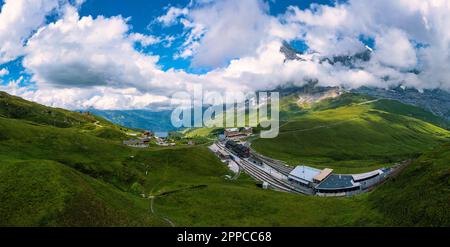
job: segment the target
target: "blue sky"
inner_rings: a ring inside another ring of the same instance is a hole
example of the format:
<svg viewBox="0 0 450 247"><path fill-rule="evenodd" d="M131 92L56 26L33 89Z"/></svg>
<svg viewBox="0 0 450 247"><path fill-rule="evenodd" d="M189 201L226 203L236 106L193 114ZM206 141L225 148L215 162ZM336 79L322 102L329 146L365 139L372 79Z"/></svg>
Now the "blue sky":
<svg viewBox="0 0 450 247"><path fill-rule="evenodd" d="M288 83L300 86L312 79L318 80L321 85L349 88L364 86L387 87L401 85L420 89L429 88L450 89L450 35L448 29L450 25L450 3L445 0L376 0L350 0L344 1L322 0L182 0L172 1L152 0L0 0L0 90L48 105L68 108L135 109L150 108L166 104L177 91L191 91L197 84L211 91L251 91L269 89ZM371 49L371 59L350 68L338 64L329 64L325 58L335 56L349 56L367 50L366 45ZM285 41L302 52L300 60L287 61L279 49Z"/></svg>
<svg viewBox="0 0 450 247"><path fill-rule="evenodd" d="M132 26L132 31L155 36L163 36L178 35L183 32L183 28L180 24L168 27L163 27L154 22L157 17L164 15L168 8L172 6L182 8L190 3L191 0L178 0L174 1L160 0L134 0L130 1L120 0L86 0L79 9L80 16L91 16L95 17L100 16L110 17L119 15L125 18L130 18L127 23ZM144 52L154 54L160 56L158 63L164 70L173 69L182 69L190 73L199 74L203 74L214 68L194 68L190 66L191 64L190 58L183 59L181 58L175 59L174 56L182 43L184 41L179 39L174 41L172 46L167 47L162 44L157 44L150 47L136 47ZM307 0L273 0L266 2L269 6L268 14L276 16L284 13L288 6L297 6L302 9L308 8L312 4L334 5L334 0L321 0L317 1ZM28 85L32 84L29 73L22 67L22 57L17 59L0 65L0 69L4 68L9 71L8 75L3 76L1 84L5 84L9 81L16 80L20 77L26 78L20 85ZM301 49L305 47L303 42L292 42L294 47ZM50 14L47 18L47 23L54 21L59 17ZM4 1L0 0L0 5L3 5Z"/></svg>
<svg viewBox="0 0 450 247"><path fill-rule="evenodd" d="M182 33L183 29L182 25L176 25L169 27L163 27L160 25L152 24L157 17L164 15L168 8L171 6L182 8L190 3L191 0L178 0L174 1L160 0L134 0L130 1L118 0L87 0L80 9L80 15L91 15L95 17L99 15L110 17L120 15L124 17L131 17L129 24L133 26L133 31L146 34L159 36L172 35L176 35ZM177 52L178 46L182 44L182 40L174 41L174 45L170 47L165 47L162 45L156 45L143 50L161 56L158 64L165 70L172 68L179 69L183 69L191 73L203 74L211 69L199 68L192 68L190 65L190 59L174 59L173 55ZM303 9L307 8L312 4L326 4L331 5L335 2L332 0L321 0L317 1L309 0L274 0L268 2L270 15L279 15L284 13L288 6L297 6Z"/></svg>
<svg viewBox="0 0 450 247"><path fill-rule="evenodd" d="M131 17L129 24L133 26L133 31L148 34L160 36L175 34L181 32L182 28L178 26L167 28L163 28L158 25L151 25L152 22L159 16L163 15L169 5L179 7L185 7L190 1L174 1L170 2L162 0L149 1L143 0L124 1L120 0L88 0L82 7L80 11L80 15L89 15L96 16L101 15L110 17L120 15L124 17ZM176 47L165 47L161 45L157 45L145 50L162 57L159 63L165 69L171 68L184 69L189 69L189 61L183 60L176 60L172 59L175 52Z"/></svg>

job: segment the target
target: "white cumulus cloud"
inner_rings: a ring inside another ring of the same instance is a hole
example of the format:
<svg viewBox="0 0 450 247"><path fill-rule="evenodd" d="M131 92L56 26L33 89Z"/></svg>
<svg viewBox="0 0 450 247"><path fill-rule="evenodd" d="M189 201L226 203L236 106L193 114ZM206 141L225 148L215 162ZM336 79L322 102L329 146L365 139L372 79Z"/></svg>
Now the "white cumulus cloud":
<svg viewBox="0 0 450 247"><path fill-rule="evenodd" d="M158 70L155 64L158 58L154 56L142 54L134 49L134 42L138 41L147 44L147 36L133 34L128 36L129 27L123 17L115 17L107 18L100 16L94 19L90 16L80 18L75 8L68 7L63 18L40 29L29 40L26 47L27 54L23 62L24 67L33 74L33 80L42 85L49 84L58 87L86 87L97 86L126 87L132 85L139 88L159 87L155 84L150 81Z"/></svg>
<svg viewBox="0 0 450 247"><path fill-rule="evenodd" d="M166 13L166 14L157 18L157 21L162 23L163 25L168 26L172 25L176 23L178 17L185 15L187 15L189 12L190 11L186 8L184 8L170 7Z"/></svg>
<svg viewBox="0 0 450 247"><path fill-rule="evenodd" d="M45 23L46 16L57 9L59 5L59 0L5 0L0 13L0 64L16 59L19 56L24 55L23 46L26 40L32 33L35 30L40 26Z"/></svg>
<svg viewBox="0 0 450 247"><path fill-rule="evenodd" d="M0 69L0 77L2 77L9 74L9 70L5 68L1 68L3 69Z"/></svg>
<svg viewBox="0 0 450 247"><path fill-rule="evenodd" d="M290 7L280 16L271 16L268 2L261 0L245 0L193 1L184 8L169 7L166 14L156 19L164 27L180 23L184 33L173 36L161 37L133 32L132 28L123 17L79 16L76 8L66 5L61 9L60 1L28 0L8 1L4 4L0 17L0 59L6 61L18 56L24 56L23 65L35 84L32 91L19 86L20 81L14 81L0 88L45 104L73 109L94 107L104 109L123 109L144 108L167 103L171 94L179 90L190 90L199 83L207 90L216 90L220 92L237 90L250 91L262 89L272 89L287 82L302 86L307 80L318 80L320 85L353 88L364 86L386 87L399 84L420 89L437 87L450 90L450 1L444 0L376 0L350 0L346 2L336 2L334 6L314 5L307 9ZM212 68L209 72L199 75L180 70L170 69L164 72L158 65L158 54L144 53L135 48L136 42L149 49L155 43L172 44L177 39L182 39L179 53L173 54L181 59L190 59L192 66ZM326 57L347 56L366 50L363 40L373 40L372 55L369 61L356 61L353 67L327 62ZM303 41L310 48L301 56L308 59L287 61L279 49L283 41ZM32 13L36 13L32 25L10 13L24 13L28 1L34 3ZM54 22L45 24L45 16L56 10L60 13ZM4 33L5 27L19 27L17 33L9 36Z"/></svg>
<svg viewBox="0 0 450 247"><path fill-rule="evenodd" d="M244 1L234 0L220 0L196 5L194 8L186 12L181 20L181 22L188 31L188 37L185 42L184 49L181 53L181 58L192 57L192 65L196 67L204 67L213 68L226 65L228 61L232 59L255 54L257 48L267 36L268 29L271 17L267 14L268 7L265 2L258 0L248 0ZM168 14L170 13L171 9L169 9Z"/></svg>
<svg viewBox="0 0 450 247"><path fill-rule="evenodd" d="M417 60L416 53L415 49L409 40L407 34L401 31L396 29L392 29L387 32L380 35L376 37L376 58L382 63L391 66L402 68L414 68L417 64Z"/></svg>

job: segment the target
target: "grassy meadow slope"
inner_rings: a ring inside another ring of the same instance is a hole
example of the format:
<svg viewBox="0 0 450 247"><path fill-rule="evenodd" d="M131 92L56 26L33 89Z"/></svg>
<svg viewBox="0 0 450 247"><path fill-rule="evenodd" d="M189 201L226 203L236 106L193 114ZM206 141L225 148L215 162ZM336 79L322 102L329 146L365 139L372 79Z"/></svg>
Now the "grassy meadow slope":
<svg viewBox="0 0 450 247"><path fill-rule="evenodd" d="M0 166L0 213L1 217L0 226L140 226L144 225L159 226L167 226L167 224L159 218L149 214L148 201L128 193L123 192L112 186L69 168L57 162L45 160L29 160L17 162L3 162Z"/></svg>
<svg viewBox="0 0 450 247"><path fill-rule="evenodd" d="M283 160L293 165L304 163L320 167L330 167L336 169L336 171L353 173L366 171L384 166L407 158L416 156L438 145L450 137L450 132L434 124L444 124L443 120L415 107L387 100L376 100L357 95L344 95L339 98L322 102L312 106L311 109L298 115L291 115L282 121L279 136L273 139L256 139L251 146L257 151L268 156Z"/></svg>
<svg viewBox="0 0 450 247"><path fill-rule="evenodd" d="M241 175L237 181L226 181L214 179L203 180L207 186L189 190L180 190L173 193L163 194L155 200L155 207L157 211L169 218L178 226L450 226L450 191L449 187L450 169L450 143L446 143L432 151L422 155L397 176L391 179L371 192L348 198L325 198L297 195L260 189L256 187L254 181L246 175ZM165 182L158 185L169 184L176 179L178 183L192 179L167 172L165 176Z"/></svg>
<svg viewBox="0 0 450 247"><path fill-rule="evenodd" d="M450 226L450 143L446 143L430 152L426 153L417 159L403 171L398 177L387 182L385 185L378 188L376 192L371 194L369 198L369 203L387 216L388 224L406 226Z"/></svg>
<svg viewBox="0 0 450 247"><path fill-rule="evenodd" d="M366 200L367 195L351 198L322 198L291 194L261 189L256 186L253 180L245 175L241 175L237 181L209 182L207 186L200 189L180 191L159 197L155 202L155 207L157 211L169 218L178 226L352 226L357 225L372 226L383 225L384 217L376 211L372 211Z"/></svg>
<svg viewBox="0 0 450 247"><path fill-rule="evenodd" d="M46 125L61 128L77 128L93 134L100 137L120 139L125 138L123 131L128 131L128 129L111 123L103 118L87 113L83 114L62 109L49 107L25 100L19 97L10 95L0 91L0 117L27 121L35 124Z"/></svg>
<svg viewBox="0 0 450 247"><path fill-rule="evenodd" d="M136 183L144 181L144 175L137 167L127 166L127 160L137 152L120 144L120 140L125 137L126 128L115 125L95 116L47 107L12 96L1 93L0 104L0 225L27 226L70 225L94 226L105 225L166 225L168 224L149 212L149 201L140 197L140 191L134 190Z"/></svg>
<svg viewBox="0 0 450 247"><path fill-rule="evenodd" d="M94 122L100 120L100 118L95 117L57 108L50 108L33 102L27 101L19 97L13 96L3 92L0 92L0 115L6 118L10 118L26 120L36 123L46 124L58 127L67 127L80 126L84 124Z"/></svg>
<svg viewBox="0 0 450 247"><path fill-rule="evenodd" d="M115 141L110 141L96 136L82 130L71 128L58 128L46 125L40 125L15 119L6 119L0 117L0 156L3 161L9 160L13 161L17 161L33 159L52 160L76 169L91 176L101 178L106 181L113 182L117 182L118 185L131 179L135 174L131 168L124 167L121 162L126 157L132 154L132 150L125 147Z"/></svg>
<svg viewBox="0 0 450 247"><path fill-rule="evenodd" d="M421 157L396 178L370 193L350 198L320 198L269 191L259 188L254 180L243 174L236 180L232 181L225 178L231 172L207 149L207 145L168 147L154 147L146 149L131 149L120 144L120 139L126 130L107 122L96 123L88 120L84 123L75 123L65 126L55 126L53 121L45 122L40 114L58 109L44 107L33 115L0 115L0 226L171 226L164 217L177 226L368 226L395 225L449 225L448 218L448 164L450 146L446 145ZM69 112L60 119L68 119L72 114L75 119L96 117ZM102 135L97 134L104 129L111 129L114 135ZM420 120L410 120L415 124L419 122L428 131L432 128ZM432 124L439 131L445 136L446 132ZM396 115L400 119L412 117ZM435 144L441 141L432 139ZM370 110L357 109L361 112Z"/></svg>
<svg viewBox="0 0 450 247"><path fill-rule="evenodd" d="M167 149L162 149L139 153L135 158L134 162L148 165L148 174L144 187L146 193L156 196L154 207L158 213L170 219L176 226L284 226L288 225L297 226L352 225L357 218L370 217L365 223L369 225L381 224L381 220L377 214L367 213L367 209L362 199L336 199L332 200L263 190L257 186L254 180L244 174L236 181L226 180L223 175L230 174L229 170L204 146ZM318 212L317 208L322 208Z"/></svg>

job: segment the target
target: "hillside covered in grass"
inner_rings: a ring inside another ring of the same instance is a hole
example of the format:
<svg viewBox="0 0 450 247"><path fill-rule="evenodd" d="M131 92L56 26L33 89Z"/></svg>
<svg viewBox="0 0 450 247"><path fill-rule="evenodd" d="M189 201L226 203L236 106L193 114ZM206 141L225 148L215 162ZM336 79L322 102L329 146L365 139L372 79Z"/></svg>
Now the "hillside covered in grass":
<svg viewBox="0 0 450 247"><path fill-rule="evenodd" d="M382 212L387 216L388 224L406 226L450 226L450 143L447 143L429 152L428 152L412 162L412 164L405 168L399 176L389 181L383 186L377 189L377 191L370 195L369 202L378 210Z"/></svg>
<svg viewBox="0 0 450 247"><path fill-rule="evenodd" d="M280 124L280 135L273 139L258 139L252 142L252 146L255 150L265 155L285 161L293 165L304 163L319 167L329 167L341 172L355 173L366 171L416 156L439 145L450 137L450 132L444 128L446 121L419 108L388 100L378 100L373 98L351 94L345 94L337 98L323 101L311 106L307 109L297 106L299 114L287 115ZM292 97L290 103L295 104ZM292 105L289 111L292 112Z"/></svg>
<svg viewBox="0 0 450 247"><path fill-rule="evenodd" d="M35 112L30 114L12 116L5 113L0 116L0 226L222 226L390 226L405 225L410 226L423 225L448 226L449 171L448 162L450 146L446 144L421 156L394 179L370 193L348 198L323 198L291 194L261 189L254 180L242 173L237 180L228 180L225 175L232 175L228 168L207 149L207 145L167 147L153 147L145 149L134 149L121 145L120 138L128 130L105 121L93 122L88 119L97 117L47 107L24 101L38 111L24 107L24 112ZM45 120L43 113L57 111L61 113L60 119L86 119L85 122L59 126Z"/></svg>
<svg viewBox="0 0 450 247"><path fill-rule="evenodd" d="M0 226L140 226L144 225L163 226L168 225L160 219L148 213L148 202L132 194L121 191L109 184L100 181L57 162L48 160L26 160L28 161L4 162L0 165L0 213L1 217Z"/></svg>
<svg viewBox="0 0 450 247"><path fill-rule="evenodd" d="M120 140L125 137L127 129L113 124L90 114L82 114L61 109L51 108L1 93L0 102L0 216L0 225L29 226L62 225L88 226L129 225L167 225L158 218L148 214L148 201L141 198L134 193L129 193L132 184L143 176L135 167L126 167L125 160L135 152L121 145Z"/></svg>
<svg viewBox="0 0 450 247"><path fill-rule="evenodd" d="M11 118L25 120L37 123L51 125L57 127L67 127L80 126L87 123L92 123L100 120L100 118L85 114L81 114L58 108L50 108L33 102L27 101L19 97L13 96L3 92L0 92L0 116L7 118Z"/></svg>
<svg viewBox="0 0 450 247"><path fill-rule="evenodd" d="M449 165L450 153L450 145L447 143L420 157L405 168L403 172L369 193L347 198L324 198L290 194L279 192L263 190L256 187L252 179L242 174L238 180L225 182L211 179L204 188L192 190L185 190L161 196L156 201L156 209L180 226L450 226L450 196L449 181L450 169ZM167 177L167 181L172 181Z"/></svg>
<svg viewBox="0 0 450 247"><path fill-rule="evenodd" d="M33 102L28 101L18 97L10 95L4 92L0 92L0 117L21 120L35 124L57 127L58 128L73 128L82 129L86 131L92 131L95 135L107 137L123 138L124 131L128 131L128 128L116 125L99 116L93 115L89 112L80 113L58 108L49 107Z"/></svg>

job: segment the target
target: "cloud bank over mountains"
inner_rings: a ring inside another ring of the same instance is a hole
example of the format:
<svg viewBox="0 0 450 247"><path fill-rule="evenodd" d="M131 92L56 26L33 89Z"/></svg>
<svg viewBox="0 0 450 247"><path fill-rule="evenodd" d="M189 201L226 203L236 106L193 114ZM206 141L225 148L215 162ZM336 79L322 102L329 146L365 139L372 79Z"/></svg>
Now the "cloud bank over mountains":
<svg viewBox="0 0 450 247"><path fill-rule="evenodd" d="M420 89L431 88L450 89L450 1L444 0L351 0L344 2L336 2L333 6L312 4L307 10L290 5L282 15L270 16L270 4L261 0L245 0L192 1L186 6L169 6L165 15L157 17L151 25L160 25L163 29L178 25L182 27L183 32L171 38L182 41L173 58L189 60L193 68L208 68L208 73L195 74L179 69L163 70L159 63L159 54L152 52L152 46L166 39L153 33L135 33L127 17L80 16L79 9L84 1L40 0L5 0L0 13L0 69L3 75L7 74L2 64L21 58L24 72L30 75L31 86L23 86L24 76L0 85L1 89L44 104L75 109L92 107L102 109L142 109L169 102L172 94L181 90L192 90L195 84L201 84L205 90L229 91L238 90L248 91L270 89L288 83L302 85L311 80L319 80L319 85L340 86L351 88L366 86L386 87L400 84ZM350 56L366 50L369 44L373 50L369 61L359 61L352 68L340 63L323 62L325 57ZM307 48L300 60L288 60L280 50L283 42L303 42ZM149 47L150 52L144 52L143 47Z"/></svg>

